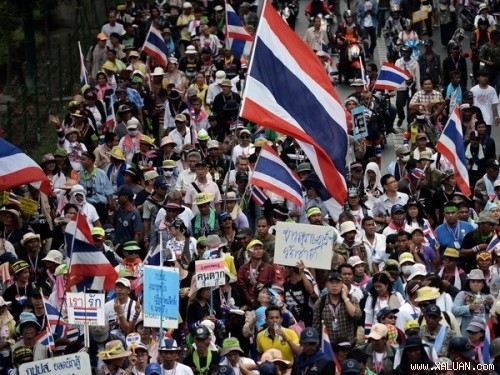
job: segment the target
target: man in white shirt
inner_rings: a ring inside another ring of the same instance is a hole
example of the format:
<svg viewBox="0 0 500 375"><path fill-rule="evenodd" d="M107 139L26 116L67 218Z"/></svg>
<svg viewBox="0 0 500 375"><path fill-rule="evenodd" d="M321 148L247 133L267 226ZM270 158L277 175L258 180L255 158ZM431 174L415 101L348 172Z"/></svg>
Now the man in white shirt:
<svg viewBox="0 0 500 375"><path fill-rule="evenodd" d="M224 70L220 70L215 73L215 81L209 85L206 96L206 104L210 106L211 107L215 98L218 94L222 92L222 88L220 85L226 78L226 74ZM232 81L231 80L232 86L231 91L237 93L236 83Z"/></svg>
<svg viewBox="0 0 500 375"><path fill-rule="evenodd" d="M328 45L328 37L326 31L321 28L321 21L322 21L321 17L315 17L313 26L307 29L303 39L306 44L309 45L312 50L317 51L322 51L322 44Z"/></svg>
<svg viewBox="0 0 500 375"><path fill-rule="evenodd" d="M491 125L498 125L500 120L498 116L498 108L499 100L495 90L492 86L488 85L489 73L484 70L480 70L477 74L478 84L474 86L470 89L474 96L473 105L479 107L482 113L484 121L487 125L487 131L488 135L491 135Z"/></svg>
<svg viewBox="0 0 500 375"><path fill-rule="evenodd" d="M123 278L118 278L115 283L115 298L107 302L104 307L105 320L109 325L111 330L116 330L118 334L125 336L126 332L130 332L130 328L134 327L135 323L138 318L136 308L136 302L129 297L131 287L130 280Z"/></svg>
<svg viewBox="0 0 500 375"><path fill-rule="evenodd" d="M404 82L397 88L396 95L396 105L398 117L398 127L400 127L405 119L405 115L404 111L408 104L410 99L413 94L414 90L420 90L420 70L418 61L411 57L411 47L407 46L403 46L401 50L402 57L395 61L395 65L409 73L412 77L412 79ZM411 124L411 118L408 112L408 124Z"/></svg>
<svg viewBox="0 0 500 375"><path fill-rule="evenodd" d="M184 201L187 206L192 209L195 216L197 212L199 212L198 208L195 204L197 194L202 193L210 193L213 198L210 205L218 212L221 210L221 201L222 199L218 185L207 178L208 170L208 166L204 160L199 160L195 165L196 179L192 183L187 186Z"/></svg>
<svg viewBox="0 0 500 375"><path fill-rule="evenodd" d="M376 232L376 223L372 217L367 216L363 218L361 223L364 233L361 239L365 247L367 254L367 260L370 270L374 273L378 273L382 268L383 263L388 257L390 255L385 253L386 247L386 237L382 234Z"/></svg>
<svg viewBox="0 0 500 375"><path fill-rule="evenodd" d="M238 136L239 140L239 144L233 148L232 156L232 160L234 164L236 164L236 160L238 156L242 155L248 158L251 155L255 153L255 147L250 141L251 133L248 129L244 129L240 131Z"/></svg>
<svg viewBox="0 0 500 375"><path fill-rule="evenodd" d="M106 46L110 48L112 47L110 37L112 33L117 33L121 36L123 36L126 32L122 24L118 23L117 22L117 14L115 10L111 10L108 14L108 23L102 26L101 33L104 33L108 38L106 44Z"/></svg>
<svg viewBox="0 0 500 375"><path fill-rule="evenodd" d="M189 168L182 171L179 176L176 183L175 190L181 192L184 197L187 189L196 178L196 174L195 167L196 165L202 158L200 153L196 151L191 151L187 157L187 161ZM212 181L212 177L208 172L207 178Z"/></svg>
<svg viewBox="0 0 500 375"><path fill-rule="evenodd" d="M170 132L169 135L176 144L175 151L179 154L181 153L185 145L191 145L193 139L196 139L197 135L197 132L195 128L187 127L187 118L185 114L181 113L176 115L175 120L175 129Z"/></svg>

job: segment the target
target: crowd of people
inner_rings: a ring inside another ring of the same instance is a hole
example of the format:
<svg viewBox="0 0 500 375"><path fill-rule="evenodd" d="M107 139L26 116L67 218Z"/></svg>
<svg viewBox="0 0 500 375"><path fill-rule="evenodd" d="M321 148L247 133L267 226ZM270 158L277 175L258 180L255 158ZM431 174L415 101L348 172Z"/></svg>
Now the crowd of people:
<svg viewBox="0 0 500 375"><path fill-rule="evenodd" d="M224 46L224 3L167 1L148 6L130 0L108 11L108 19L86 56L90 79L68 104L65 118L50 116L59 140L52 153L44 155L39 164L52 183L54 194L49 196L29 185L16 188L13 193L38 203L38 215L28 215L20 199L11 199L0 210L0 373L15 374L22 363L84 351L89 353L94 374L300 375L327 374L461 374L500 373L500 248L497 242L500 214L500 166L490 128L498 122L498 30L485 33L482 19L490 19L484 6L478 16L476 35L482 67L475 70L477 83L468 90L465 57L460 40L445 41L449 54L442 64L429 37L419 59L405 46L395 63L414 77L392 93L372 90L379 70L375 63L365 64L369 82L346 76L355 91L344 101L350 142L346 159L348 196L338 219L321 198L321 187L310 161L295 140L237 117L248 66L247 56L238 59ZM45 344L40 335L49 325L45 304L53 305L64 322L68 317L65 294L71 263L64 231L74 216L86 219L96 251L101 252L117 272L114 288L106 292L105 326L90 326L87 346L82 326L54 327L55 349ZM302 260L293 267L274 264L276 224L285 221L333 228L331 269L312 269ZM162 331L145 325L142 303L149 296L139 288L144 269L157 249L161 254L161 265L178 268L180 283L167 288L179 291L179 328ZM251 175L263 145L275 148L285 163L299 176L303 186L304 206L297 206L272 191L264 190L267 200L259 201L251 188ZM449 114L458 105L460 109L472 197L461 193L450 163L433 149ZM366 58L373 56L375 36L388 30L377 25L379 11L390 13L386 25L399 18L400 9L369 0L352 4L354 13L346 12L336 37L341 42L357 36L357 22L370 29ZM196 260L224 259L225 285L215 288L197 288L195 265ZM139 50L152 23L160 30L171 55L166 66L157 66ZM398 147L386 173L381 171L381 152L385 135L400 127L408 119L404 146ZM232 3L248 31L253 32L257 25L256 4ZM320 20L316 20L305 37L327 68L331 57L321 52ZM354 139L351 110L364 104L368 136ZM347 61L341 61L341 75L347 71ZM406 12L409 4L402 0L401 9ZM396 96L396 106L391 105L390 96Z"/></svg>

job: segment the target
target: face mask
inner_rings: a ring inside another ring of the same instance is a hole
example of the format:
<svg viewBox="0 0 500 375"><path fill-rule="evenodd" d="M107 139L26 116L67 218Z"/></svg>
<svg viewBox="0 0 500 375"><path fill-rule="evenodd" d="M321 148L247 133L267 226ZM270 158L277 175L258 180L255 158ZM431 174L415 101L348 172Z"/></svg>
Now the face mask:
<svg viewBox="0 0 500 375"><path fill-rule="evenodd" d="M169 177L171 177L173 175L173 171L171 170L165 170L164 172L164 176Z"/></svg>
<svg viewBox="0 0 500 375"><path fill-rule="evenodd" d="M131 137L135 137L138 133L138 131L136 130L129 130L128 133Z"/></svg>
<svg viewBox="0 0 500 375"><path fill-rule="evenodd" d="M411 273L411 266L403 266L402 269L402 273L405 275L410 275Z"/></svg>
<svg viewBox="0 0 500 375"><path fill-rule="evenodd" d="M405 155L401 157L401 160L404 162L408 162L410 158L410 157L409 155Z"/></svg>

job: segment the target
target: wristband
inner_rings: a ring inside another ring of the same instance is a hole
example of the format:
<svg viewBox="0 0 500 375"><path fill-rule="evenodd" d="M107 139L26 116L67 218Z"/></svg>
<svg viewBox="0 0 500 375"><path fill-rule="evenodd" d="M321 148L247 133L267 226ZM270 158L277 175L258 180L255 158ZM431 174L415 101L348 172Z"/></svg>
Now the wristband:
<svg viewBox="0 0 500 375"><path fill-rule="evenodd" d="M477 245L472 248L475 254L476 253L480 251L480 250L478 245Z"/></svg>

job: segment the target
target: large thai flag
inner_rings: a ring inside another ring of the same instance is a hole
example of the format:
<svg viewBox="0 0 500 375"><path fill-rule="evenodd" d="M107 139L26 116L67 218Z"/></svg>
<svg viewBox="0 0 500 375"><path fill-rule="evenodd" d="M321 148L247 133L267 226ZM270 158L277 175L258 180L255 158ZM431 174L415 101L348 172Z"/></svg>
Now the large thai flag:
<svg viewBox="0 0 500 375"><path fill-rule="evenodd" d="M304 203L301 183L299 179L281 159L274 149L266 143L262 148L249 182L251 185L260 187L268 190L292 202L299 207L302 207Z"/></svg>
<svg viewBox="0 0 500 375"><path fill-rule="evenodd" d="M244 26L240 18L230 4L226 3L225 7L226 15L226 48L230 50L237 59L241 59L242 56L248 56L250 55L254 38Z"/></svg>
<svg viewBox="0 0 500 375"><path fill-rule="evenodd" d="M15 146L0 138L0 191L7 191L12 189L21 185L29 184L49 196L53 195L51 182L47 176L36 162Z"/></svg>
<svg viewBox="0 0 500 375"><path fill-rule="evenodd" d="M81 291L85 288L93 290L112 290L118 275L115 269L109 262L103 253L94 246L89 225L84 214L77 213L67 225L65 233L66 245L67 253L71 260L66 289L71 290Z"/></svg>
<svg viewBox="0 0 500 375"><path fill-rule="evenodd" d="M169 53L168 48L163 38L159 29L155 25L155 23L152 23L149 31L146 37L145 42L143 46L142 51L152 57L158 66L166 67L168 60Z"/></svg>
<svg viewBox="0 0 500 375"><path fill-rule="evenodd" d="M442 154L450 163L454 171L457 184L462 193L468 197L471 195L471 192L469 184L468 172L466 166L466 162L461 120L458 106L456 106L450 116L436 145L436 150Z"/></svg>
<svg viewBox="0 0 500 375"><path fill-rule="evenodd" d="M320 61L314 53L289 27L281 18L269 1L265 1L256 36L244 93L240 116L246 119L295 138L311 162L319 177L336 202L335 218L340 214L347 194L345 178L347 145L347 132L345 111Z"/></svg>
<svg viewBox="0 0 500 375"><path fill-rule="evenodd" d="M374 90L395 90L399 86L405 81L411 79L412 77L409 73L400 68L395 65L388 62L384 62L381 68L378 76L374 86Z"/></svg>
<svg viewBox="0 0 500 375"><path fill-rule="evenodd" d="M80 80L81 86L83 86L89 83L89 75L85 65L85 62L84 57L82 51L80 42L78 42L79 53L80 59Z"/></svg>

